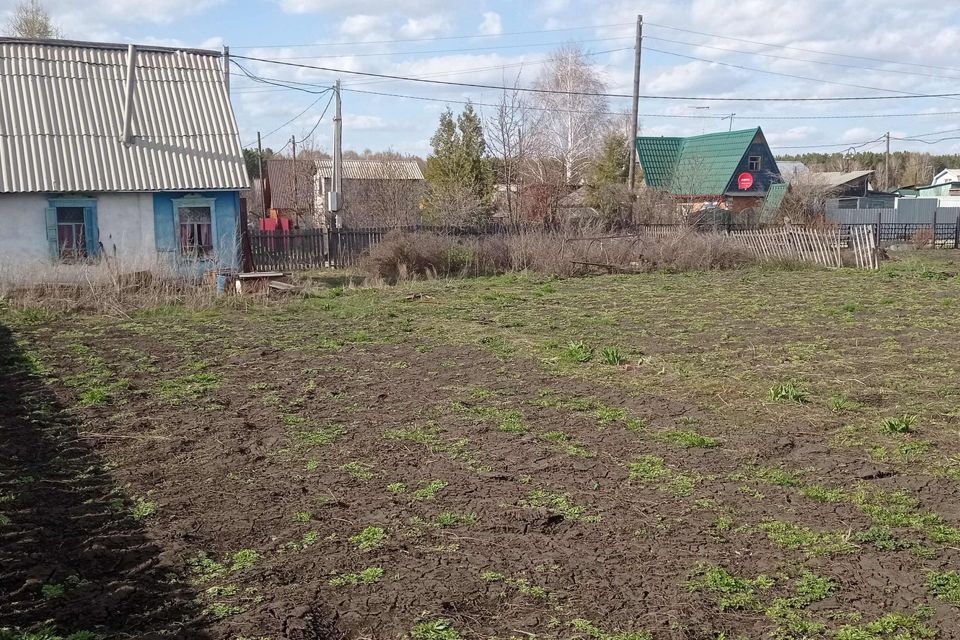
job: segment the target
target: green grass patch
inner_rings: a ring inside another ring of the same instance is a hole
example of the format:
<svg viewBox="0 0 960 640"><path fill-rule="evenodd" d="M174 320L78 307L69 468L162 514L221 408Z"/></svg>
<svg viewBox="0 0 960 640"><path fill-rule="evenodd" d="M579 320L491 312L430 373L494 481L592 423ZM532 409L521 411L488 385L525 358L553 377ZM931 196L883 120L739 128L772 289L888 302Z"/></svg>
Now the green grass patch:
<svg viewBox="0 0 960 640"><path fill-rule="evenodd" d="M953 571L940 572L934 571L929 573L927 579L927 586L930 593L939 599L949 604L960 606L960 571Z"/></svg>
<svg viewBox="0 0 960 640"><path fill-rule="evenodd" d="M364 482L373 479L374 474L372 466L366 463L354 461L340 465L339 469L347 473L354 478Z"/></svg>
<svg viewBox="0 0 960 640"><path fill-rule="evenodd" d="M327 582L331 586L336 587L370 585L375 584L381 580L384 574L384 570L379 567L370 567L356 573L339 574Z"/></svg>
<svg viewBox="0 0 960 640"><path fill-rule="evenodd" d="M444 512L437 515L432 521L434 525L441 528L445 528L458 526L471 525L475 524L479 522L479 517L473 513L466 513Z"/></svg>
<svg viewBox="0 0 960 640"><path fill-rule="evenodd" d="M847 539L845 535L835 532L820 533L806 527L792 523L776 520L771 520L759 524L758 528L766 533L769 539L776 544L789 549L800 550L811 556L826 556L835 554L856 552L857 547Z"/></svg>
<svg viewBox="0 0 960 640"><path fill-rule="evenodd" d="M297 440L304 445L311 446L322 446L330 444L339 439L347 430L341 425L328 425L299 431L296 435Z"/></svg>
<svg viewBox="0 0 960 640"><path fill-rule="evenodd" d="M157 393L159 397L175 404L181 404L185 402L198 399L218 389L221 383L221 376L216 373L195 373L179 376L175 378L161 381L157 387Z"/></svg>
<svg viewBox="0 0 960 640"><path fill-rule="evenodd" d="M695 431L691 430L676 430L659 434L656 436L658 440L679 446L685 448L714 448L718 446L717 440L711 437L702 435Z"/></svg>
<svg viewBox="0 0 960 640"><path fill-rule="evenodd" d="M412 640L459 640L461 636L455 627L452 621L448 619L436 619L415 624L412 628L409 635Z"/></svg>
<svg viewBox="0 0 960 640"><path fill-rule="evenodd" d="M571 502L568 494L553 493L542 490L534 490L529 493L526 500L521 502L521 505L527 508L545 509L550 513L563 516L565 518L576 522L593 523L599 522L601 518L600 514L588 515L586 507L575 504Z"/></svg>
<svg viewBox="0 0 960 640"><path fill-rule="evenodd" d="M782 383L775 385L771 388L769 393L772 400L777 401L790 401L800 403L806 402L808 397L806 391L801 384L791 380L790 382Z"/></svg>
<svg viewBox="0 0 960 640"><path fill-rule="evenodd" d="M448 483L442 480L433 480L422 486L413 493L413 499L422 501L434 499L438 492L447 487Z"/></svg>
<svg viewBox="0 0 960 640"><path fill-rule="evenodd" d="M688 589L693 592L703 591L714 595L721 610L746 610L757 611L762 608L760 595L775 586L775 580L767 576L762 575L749 579L732 574L721 566L704 564L697 567L687 583Z"/></svg>
<svg viewBox="0 0 960 640"><path fill-rule="evenodd" d="M387 540L388 536L383 528L379 527L368 527L359 533L349 538L349 541L357 547L362 552L369 552L383 547Z"/></svg>
<svg viewBox="0 0 960 640"><path fill-rule="evenodd" d="M595 640L652 640L652 634L646 631L634 632L622 632L618 631L610 632L604 630L585 618L577 618L570 621L569 626L578 632L586 636Z"/></svg>

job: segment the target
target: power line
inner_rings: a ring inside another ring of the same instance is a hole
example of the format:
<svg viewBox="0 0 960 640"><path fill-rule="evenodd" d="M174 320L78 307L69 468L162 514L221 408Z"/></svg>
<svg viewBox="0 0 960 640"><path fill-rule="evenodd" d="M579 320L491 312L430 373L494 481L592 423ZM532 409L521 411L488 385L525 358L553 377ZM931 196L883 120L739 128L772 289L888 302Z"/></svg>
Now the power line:
<svg viewBox="0 0 960 640"><path fill-rule="evenodd" d="M772 71L731 63L714 60L668 51L648 47L644 50L673 56L691 60L703 62L759 73L826 84L893 93L909 96L917 96L922 95L913 92L841 82L815 78L793 74Z"/></svg>
<svg viewBox="0 0 960 640"><path fill-rule="evenodd" d="M958 72L958 68L907 62L871 57L817 50L776 44L717 34L660 24L648 22L644 24L659 28L734 41L768 47L830 56L864 60L886 64L897 64L897 65L944 70Z"/></svg>
<svg viewBox="0 0 960 640"><path fill-rule="evenodd" d="M843 148L853 150L872 144L885 139L885 135L876 139L864 142L853 142L833 144L807 145L790 145L784 146L780 145L776 145L775 148L780 149L811 149L834 148Z"/></svg>
<svg viewBox="0 0 960 640"><path fill-rule="evenodd" d="M513 63L480 67L464 68L415 76L417 78L429 78L463 74L481 71L498 70L543 64L552 61L554 58L547 57ZM632 46L614 49L583 53L584 56L594 56L623 51L633 51ZM373 80L349 83L344 86L362 86L392 82L392 80ZM309 86L316 86L316 83L306 83L276 78L265 78L279 83L284 82ZM282 87L276 90L295 89L295 87ZM245 93L236 90L235 93ZM270 89L261 89L266 92Z"/></svg>
<svg viewBox="0 0 960 640"><path fill-rule="evenodd" d="M630 39L625 37L609 37L570 41L559 41L535 43L529 43L483 47L405 51L374 52L366 53L352 53L310 56L292 56L274 57L273 60L303 60L337 58L370 57L418 55L445 53L459 53L479 51L559 46L570 44L579 44L596 42L623 41Z"/></svg>
<svg viewBox="0 0 960 640"><path fill-rule="evenodd" d="M236 46L230 47L234 50L245 49L295 48L367 45L413 42L441 41L507 37L521 35L529 35L543 33L553 33L626 26L630 26L634 23L613 23L573 27L537 30L507 32L496 34L478 34L399 39L341 42L286 44Z"/></svg>
<svg viewBox="0 0 960 640"><path fill-rule="evenodd" d="M330 90L329 88L322 91L317 91L301 87L294 87L287 85L284 80L264 78L250 72L236 61L231 59L230 62L242 71L243 75L255 82L272 85L289 90L296 90L308 93L321 95ZM292 84L306 84L302 83L292 82ZM308 86L316 86L314 85L305 85Z"/></svg>
<svg viewBox="0 0 960 640"><path fill-rule="evenodd" d="M441 85L495 90L499 91L508 90L541 94L618 98L632 98L630 94L622 94L595 92L566 91L525 87L509 87L494 85L436 80L380 73L366 72L283 61L263 58L244 56L234 56L235 58L277 65L318 70L336 73ZM808 97L801 98L725 97L643 95L642 99L651 99L685 101L742 102L826 102L905 99L928 98L951 98L960 96L960 93L942 93L940 94L919 94L880 96Z"/></svg>
<svg viewBox="0 0 960 640"><path fill-rule="evenodd" d="M738 120L775 120L779 121L800 120L825 120L868 119L937 116L960 116L960 111L949 111L947 112L928 112L838 115L771 115L749 114L737 115ZM423 101L467 105L468 101L403 94L397 93L345 88L343 91L365 94ZM648 113L640 113L639 117L650 118L689 119L712 120L724 120L730 116L707 115ZM576 110L558 109L546 107L525 106L524 109L531 110L565 113L597 113ZM480 106L499 107L496 103L469 101L473 106ZM604 112L604 115L623 115L624 112Z"/></svg>
<svg viewBox="0 0 960 640"><path fill-rule="evenodd" d="M887 73L930 78L960 80L960 76L945 76L940 74L926 73L893 69L884 69L876 67L867 67L842 63L791 57L753 51L748 51L717 46L700 43L694 43L652 36L645 36L645 40L651 40L727 52L768 58L794 62L798 62L861 70L876 71Z"/></svg>
<svg viewBox="0 0 960 640"><path fill-rule="evenodd" d="M326 91L321 93L314 102L309 105L309 106L296 116L260 138L265 139L273 135L292 123L304 115L317 104L320 102L324 93L333 90L328 88ZM244 147L251 147L252 145L241 145Z"/></svg>
<svg viewBox="0 0 960 640"><path fill-rule="evenodd" d="M296 142L299 144L301 144L311 138L322 121L332 103L335 96L335 92L331 92L331 96L328 102L316 123L309 133L302 139Z"/></svg>

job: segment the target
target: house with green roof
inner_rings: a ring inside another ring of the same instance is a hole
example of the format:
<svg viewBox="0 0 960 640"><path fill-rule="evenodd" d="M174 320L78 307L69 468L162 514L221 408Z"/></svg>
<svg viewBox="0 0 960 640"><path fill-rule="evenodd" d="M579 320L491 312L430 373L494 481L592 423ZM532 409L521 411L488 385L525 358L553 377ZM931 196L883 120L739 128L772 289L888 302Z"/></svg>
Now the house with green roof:
<svg viewBox="0 0 960 640"><path fill-rule="evenodd" d="M636 148L647 186L668 191L681 202L704 205L710 204L736 212L751 210L759 214L772 187L783 183L777 163L761 129L757 128L688 137L637 137ZM785 187L776 187L772 194L782 199Z"/></svg>

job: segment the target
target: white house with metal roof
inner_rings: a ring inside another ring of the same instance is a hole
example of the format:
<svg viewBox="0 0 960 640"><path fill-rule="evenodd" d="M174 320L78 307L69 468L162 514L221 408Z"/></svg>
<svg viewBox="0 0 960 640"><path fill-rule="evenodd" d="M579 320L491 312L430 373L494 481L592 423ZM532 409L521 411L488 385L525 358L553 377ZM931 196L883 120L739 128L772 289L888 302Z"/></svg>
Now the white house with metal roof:
<svg viewBox="0 0 960 640"><path fill-rule="evenodd" d="M90 260L102 255L157 260L199 258L211 266L230 267L237 265L239 193L248 183L235 119L229 100L222 54L213 51L67 41L0 38L0 263L42 261Z"/></svg>

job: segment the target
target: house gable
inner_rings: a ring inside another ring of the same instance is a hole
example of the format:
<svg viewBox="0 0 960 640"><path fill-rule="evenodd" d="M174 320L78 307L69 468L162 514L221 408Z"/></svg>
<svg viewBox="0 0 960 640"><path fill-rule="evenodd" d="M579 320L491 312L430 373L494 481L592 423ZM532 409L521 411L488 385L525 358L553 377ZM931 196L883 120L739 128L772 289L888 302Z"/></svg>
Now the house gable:
<svg viewBox="0 0 960 640"><path fill-rule="evenodd" d="M761 159L761 170L756 172L765 191L772 182L779 181L779 171L761 130L755 129L709 134L685 138L641 137L636 140L637 151L648 186L665 189L677 196L720 196L729 192L732 187L737 190L736 177L747 169L750 155L759 155Z"/></svg>
<svg viewBox="0 0 960 640"><path fill-rule="evenodd" d="M726 187L725 194L734 196L747 195L761 195L767 193L772 185L781 182L781 175L775 158L762 132L759 129L737 165ZM740 189L739 179L742 174L750 174L754 183L747 189ZM758 160L759 166L752 164L751 160Z"/></svg>

